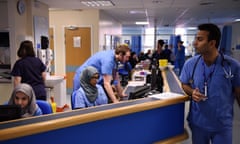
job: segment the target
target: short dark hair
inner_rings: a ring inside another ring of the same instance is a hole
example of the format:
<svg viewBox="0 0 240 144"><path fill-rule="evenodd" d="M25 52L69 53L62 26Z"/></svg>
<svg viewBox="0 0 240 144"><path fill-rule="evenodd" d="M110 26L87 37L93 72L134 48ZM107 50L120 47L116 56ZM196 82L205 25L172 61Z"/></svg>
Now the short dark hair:
<svg viewBox="0 0 240 144"><path fill-rule="evenodd" d="M218 26L214 24L210 23L205 23L207 24L202 24L198 26L198 30L206 31L209 32L208 39L208 41L212 40L216 40L216 44L215 45L217 49L220 43L221 37L221 32Z"/></svg>
<svg viewBox="0 0 240 144"><path fill-rule="evenodd" d="M158 42L159 45L163 46L164 45L164 41L161 39L159 39Z"/></svg>
<svg viewBox="0 0 240 144"><path fill-rule="evenodd" d="M127 52L130 51L130 47L129 49L128 45L124 44L122 45L117 46L115 50L115 54L119 54L122 53L122 55L126 55Z"/></svg>
<svg viewBox="0 0 240 144"><path fill-rule="evenodd" d="M34 50L32 41L26 40L22 42L21 42L20 46L17 52L18 57L23 58L29 56L35 57L36 55Z"/></svg>

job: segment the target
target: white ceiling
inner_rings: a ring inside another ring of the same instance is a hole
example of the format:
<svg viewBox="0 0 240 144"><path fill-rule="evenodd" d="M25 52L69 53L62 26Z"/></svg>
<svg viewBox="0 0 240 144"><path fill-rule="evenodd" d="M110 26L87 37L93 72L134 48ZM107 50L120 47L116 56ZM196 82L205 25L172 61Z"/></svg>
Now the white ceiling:
<svg viewBox="0 0 240 144"><path fill-rule="evenodd" d="M96 8L103 10L125 26L130 26L134 25L135 21L142 21L149 20L151 26L155 26L160 27L164 26L183 27L191 27L196 26L201 23L210 22L220 25L232 22L236 19L240 19L240 0L111 0L115 5L115 6L104 8ZM47 4L52 9L92 9L85 6L79 2L82 0L36 0ZM145 12L140 14L131 14L128 12L132 10L139 10Z"/></svg>

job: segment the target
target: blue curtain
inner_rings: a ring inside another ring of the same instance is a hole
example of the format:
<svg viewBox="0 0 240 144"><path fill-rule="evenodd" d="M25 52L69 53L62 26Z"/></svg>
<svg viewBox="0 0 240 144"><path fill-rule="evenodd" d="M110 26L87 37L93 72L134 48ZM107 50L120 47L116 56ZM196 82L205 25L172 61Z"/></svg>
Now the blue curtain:
<svg viewBox="0 0 240 144"><path fill-rule="evenodd" d="M232 34L232 26L229 25L227 26L228 25L224 26L222 32L222 36L219 48L220 51L227 55L231 55L231 50Z"/></svg>
<svg viewBox="0 0 240 144"><path fill-rule="evenodd" d="M132 36L131 39L131 51L135 52L138 56L140 52L141 52L142 48L141 40L141 36Z"/></svg>

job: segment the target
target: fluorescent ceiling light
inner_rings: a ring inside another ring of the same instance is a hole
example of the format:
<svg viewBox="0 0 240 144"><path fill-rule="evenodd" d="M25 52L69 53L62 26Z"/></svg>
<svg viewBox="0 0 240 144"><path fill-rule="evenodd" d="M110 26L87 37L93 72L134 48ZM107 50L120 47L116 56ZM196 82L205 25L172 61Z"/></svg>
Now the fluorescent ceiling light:
<svg viewBox="0 0 240 144"><path fill-rule="evenodd" d="M240 21L240 19L235 19L236 22Z"/></svg>
<svg viewBox="0 0 240 144"><path fill-rule="evenodd" d="M145 11L143 10L132 10L128 12L131 14L145 14Z"/></svg>
<svg viewBox="0 0 240 144"><path fill-rule="evenodd" d="M187 27L188 30L196 30L198 28L194 27Z"/></svg>
<svg viewBox="0 0 240 144"><path fill-rule="evenodd" d="M146 21L141 21L143 22L137 22L134 24L139 25L148 25L150 23Z"/></svg>
<svg viewBox="0 0 240 144"><path fill-rule="evenodd" d="M86 6L91 7L103 7L114 6L114 3L112 1L108 0L98 0L100 1L96 0L92 0L88 1L82 1L80 2Z"/></svg>

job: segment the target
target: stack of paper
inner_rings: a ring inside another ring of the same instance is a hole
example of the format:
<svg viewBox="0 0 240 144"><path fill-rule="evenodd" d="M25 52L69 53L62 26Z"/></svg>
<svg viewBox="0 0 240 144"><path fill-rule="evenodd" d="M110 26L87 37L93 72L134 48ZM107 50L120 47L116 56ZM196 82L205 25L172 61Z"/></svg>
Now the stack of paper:
<svg viewBox="0 0 240 144"><path fill-rule="evenodd" d="M169 99L178 97L182 97L185 95L182 94L170 92L163 92L165 93L155 94L148 97L150 97L158 99Z"/></svg>

